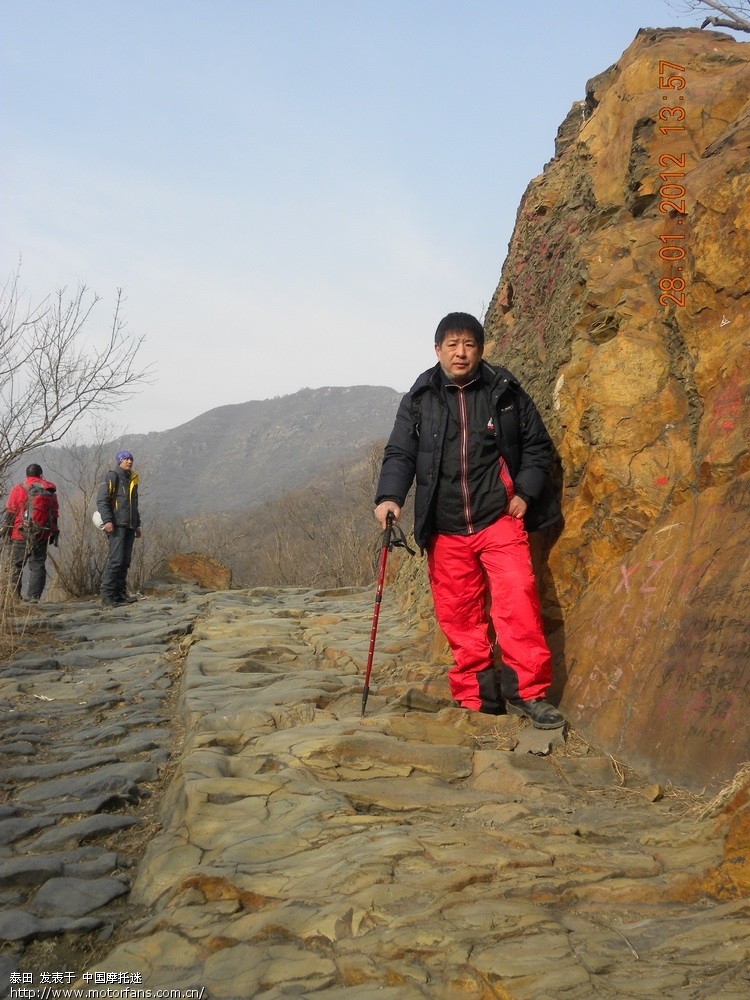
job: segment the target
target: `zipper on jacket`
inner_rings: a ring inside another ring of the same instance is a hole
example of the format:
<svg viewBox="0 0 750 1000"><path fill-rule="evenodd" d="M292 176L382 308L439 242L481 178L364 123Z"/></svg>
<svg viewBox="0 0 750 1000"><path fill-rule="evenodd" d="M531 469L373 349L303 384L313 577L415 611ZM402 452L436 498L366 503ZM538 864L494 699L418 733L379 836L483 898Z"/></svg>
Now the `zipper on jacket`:
<svg viewBox="0 0 750 1000"><path fill-rule="evenodd" d="M460 475L460 486L463 503L464 515L468 534L475 533L472 517L469 478L469 432L467 412L464 389L459 386L457 394L459 418L459 453Z"/></svg>

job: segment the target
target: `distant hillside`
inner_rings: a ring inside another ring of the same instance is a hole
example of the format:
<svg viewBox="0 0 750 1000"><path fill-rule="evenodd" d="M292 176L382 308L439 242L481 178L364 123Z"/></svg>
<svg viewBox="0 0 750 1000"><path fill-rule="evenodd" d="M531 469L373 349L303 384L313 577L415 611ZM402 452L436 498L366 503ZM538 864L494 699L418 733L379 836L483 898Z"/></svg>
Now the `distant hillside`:
<svg viewBox="0 0 750 1000"><path fill-rule="evenodd" d="M291 395L215 408L174 429L142 435L129 435L107 447L105 454L112 457L121 446L133 451L142 481L142 505L146 516L149 503L185 516L207 513L239 511L299 486L328 465L342 461L390 433L401 393L388 387L356 386L303 389ZM27 455L15 473L16 478L29 461L40 461L47 475L63 490L67 461L64 449L49 449L43 454Z"/></svg>

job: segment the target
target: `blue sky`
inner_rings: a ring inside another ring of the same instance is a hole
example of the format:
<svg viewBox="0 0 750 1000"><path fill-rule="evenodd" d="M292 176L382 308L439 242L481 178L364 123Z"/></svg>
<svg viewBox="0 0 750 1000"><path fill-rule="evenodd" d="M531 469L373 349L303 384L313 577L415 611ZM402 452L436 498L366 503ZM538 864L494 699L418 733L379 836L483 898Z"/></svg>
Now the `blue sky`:
<svg viewBox="0 0 750 1000"><path fill-rule="evenodd" d="M107 328L117 287L124 289L128 330L146 338L141 357L155 368L157 378L113 416L113 428L138 433L172 428L216 406L292 393L305 386L372 384L404 389L433 359L430 337L441 315L458 308L482 315L496 287L522 192L553 154L556 130L573 102L583 98L586 80L615 62L642 26L698 25L702 17L680 15L663 0L542 0L525 4L484 0L27 0L3 4L0 14L2 129L0 265L5 278L22 258L21 282L33 302L62 286L87 285L102 297L88 329L93 341Z"/></svg>

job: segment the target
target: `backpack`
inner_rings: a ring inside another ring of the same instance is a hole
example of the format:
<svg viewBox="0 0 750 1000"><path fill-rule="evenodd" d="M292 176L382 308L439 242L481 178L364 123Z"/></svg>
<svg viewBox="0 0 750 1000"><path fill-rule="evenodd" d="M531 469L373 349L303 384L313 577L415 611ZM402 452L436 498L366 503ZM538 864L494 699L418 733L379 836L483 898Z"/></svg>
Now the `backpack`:
<svg viewBox="0 0 750 1000"><path fill-rule="evenodd" d="M116 496L117 488L117 484L110 479L108 474L105 479L110 505L113 505ZM97 530L104 531L104 522L97 508L96 505L91 517L93 523Z"/></svg>
<svg viewBox="0 0 750 1000"><path fill-rule="evenodd" d="M20 534L29 542L33 544L44 539L48 539L58 531L58 526L55 508L56 489L45 487L38 483L34 483L25 488L27 493L27 501L23 512L21 525L19 529Z"/></svg>

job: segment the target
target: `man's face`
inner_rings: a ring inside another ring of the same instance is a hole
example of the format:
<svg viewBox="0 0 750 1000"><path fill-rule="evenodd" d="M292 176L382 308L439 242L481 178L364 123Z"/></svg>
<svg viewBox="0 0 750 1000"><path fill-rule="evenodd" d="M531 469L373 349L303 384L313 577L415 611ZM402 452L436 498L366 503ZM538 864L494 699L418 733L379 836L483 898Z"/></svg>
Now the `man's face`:
<svg viewBox="0 0 750 1000"><path fill-rule="evenodd" d="M134 459L130 458L124 458L119 464L121 469L128 471L132 469Z"/></svg>
<svg viewBox="0 0 750 1000"><path fill-rule="evenodd" d="M440 345L435 345L435 352L442 369L451 380L461 386L471 380L478 368L483 352L483 346L480 346L475 336L467 331L449 331Z"/></svg>

